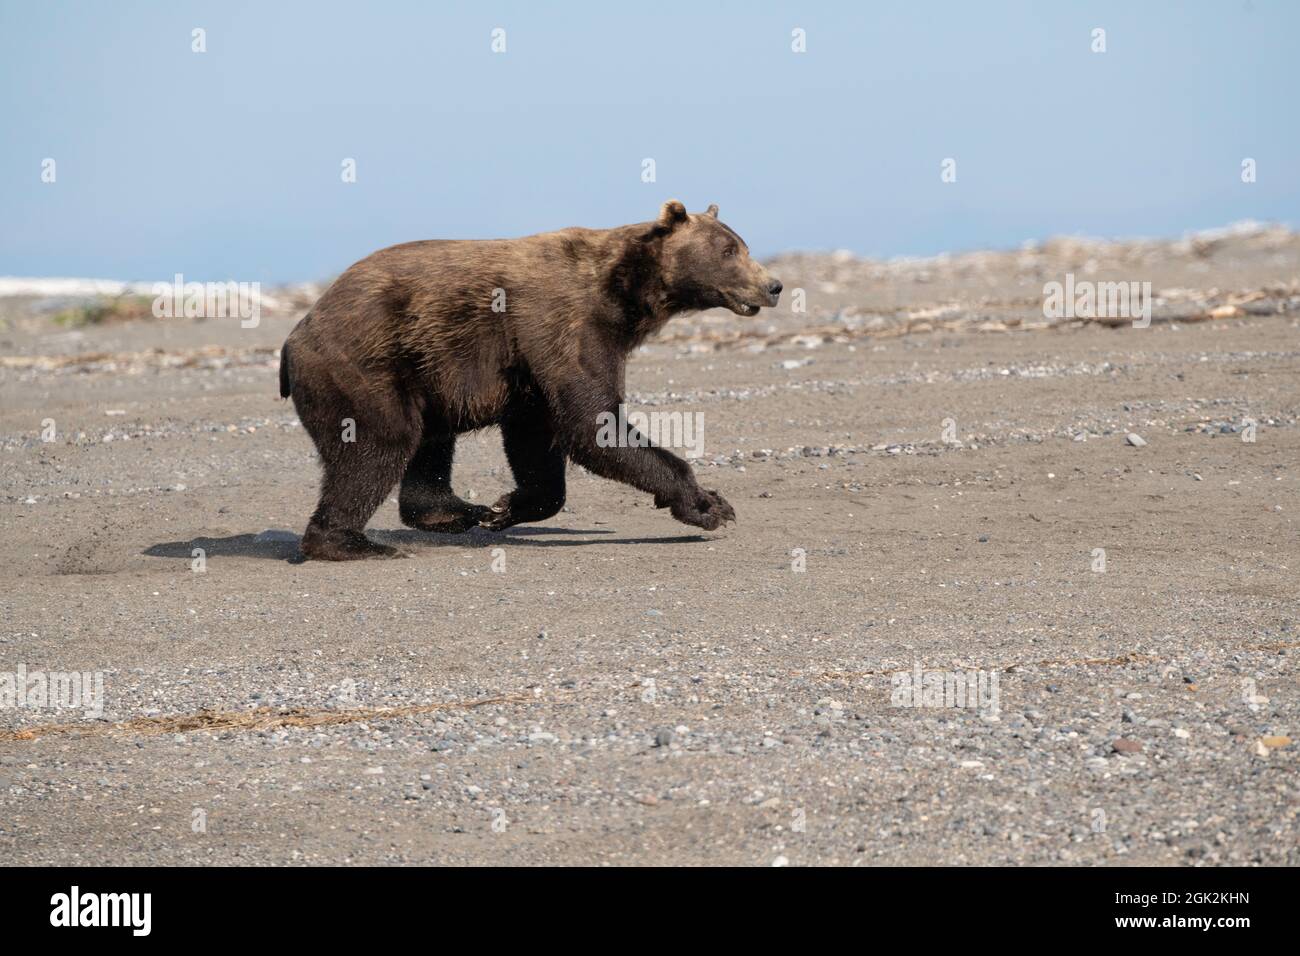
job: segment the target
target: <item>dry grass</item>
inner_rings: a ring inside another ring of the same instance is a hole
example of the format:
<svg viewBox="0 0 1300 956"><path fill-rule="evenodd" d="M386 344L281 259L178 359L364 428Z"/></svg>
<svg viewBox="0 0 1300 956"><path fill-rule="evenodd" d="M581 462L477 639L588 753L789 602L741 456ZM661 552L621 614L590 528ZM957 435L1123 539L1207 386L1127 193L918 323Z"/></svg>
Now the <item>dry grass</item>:
<svg viewBox="0 0 1300 956"><path fill-rule="evenodd" d="M259 731L284 727L306 728L354 723L377 719L410 717L450 710L466 710L497 704L523 704L538 700L536 694L512 694L474 700L385 707L341 709L282 708L263 707L244 711L203 710L192 714L135 718L110 724L100 723L47 724L15 730L0 730L0 742L27 741L55 735L98 737L128 735L151 736L169 733L237 731ZM1065 658L995 664L987 668L1010 674L1023 667L1081 666L1086 667L1120 667L1163 662L1163 657L1129 652L1110 658ZM819 680L842 681L902 672L899 668L845 672L826 671L812 676ZM1300 647L1300 642L1286 641L1251 646L1242 650L1273 651ZM1197 685L1188 685L1188 690L1195 690ZM792 676L807 676L797 672Z"/></svg>
<svg viewBox="0 0 1300 956"><path fill-rule="evenodd" d="M155 348L134 352L88 352L58 355L34 355L0 356L0 368L21 370L52 371L64 369L79 371L101 370L107 368L196 368L215 361L220 361L230 365L268 365L278 358L280 348L271 346L238 348L219 346L205 346L200 348L172 349Z"/></svg>
<svg viewBox="0 0 1300 956"><path fill-rule="evenodd" d="M362 722L375 719L410 717L450 710L466 710L496 704L526 703L535 700L535 696L518 694L473 700L374 708L328 709L264 707L245 711L226 711L206 710L191 714L136 718L109 724L79 723L42 725L15 730L0 730L0 742L23 741L57 735L79 736L158 735L168 733L238 731L259 731L283 727L305 728Z"/></svg>
<svg viewBox="0 0 1300 956"><path fill-rule="evenodd" d="M116 296L102 296L96 299L62 311L54 316L54 321L60 324L75 327L116 322L122 322L154 318L152 297L133 294L125 294Z"/></svg>

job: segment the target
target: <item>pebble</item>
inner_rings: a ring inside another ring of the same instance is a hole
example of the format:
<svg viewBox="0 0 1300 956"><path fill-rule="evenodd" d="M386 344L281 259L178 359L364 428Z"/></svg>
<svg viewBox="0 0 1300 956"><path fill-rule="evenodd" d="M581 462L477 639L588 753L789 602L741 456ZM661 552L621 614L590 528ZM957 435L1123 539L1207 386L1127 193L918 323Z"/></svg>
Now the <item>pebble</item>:
<svg viewBox="0 0 1300 956"><path fill-rule="evenodd" d="M1128 433L1126 436L1126 440L1129 445L1136 447L1143 447L1147 445L1147 441L1135 433Z"/></svg>

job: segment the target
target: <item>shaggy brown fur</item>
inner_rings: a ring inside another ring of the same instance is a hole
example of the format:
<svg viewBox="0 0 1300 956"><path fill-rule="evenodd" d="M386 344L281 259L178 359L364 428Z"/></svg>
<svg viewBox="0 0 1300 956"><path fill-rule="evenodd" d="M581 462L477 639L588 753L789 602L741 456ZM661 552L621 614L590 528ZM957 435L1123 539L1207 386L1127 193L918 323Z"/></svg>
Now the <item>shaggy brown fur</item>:
<svg viewBox="0 0 1300 956"><path fill-rule="evenodd" d="M664 449L650 446L603 447L597 441L599 412L616 412L623 401L626 357L676 313L722 306L749 317L776 303L782 285L750 258L744 241L717 219L717 207L692 215L676 200L665 203L657 220L608 230L573 228L511 240L414 242L383 249L346 270L293 330L281 351L281 395L291 397L319 452L324 470L320 500L301 542L306 558L342 559L395 556L396 550L366 539L363 526L397 482L403 523L425 531L460 532L475 526L498 529L553 516L564 503L566 457L592 472L645 490L680 521L710 530L735 517L724 498L699 486L689 464ZM456 434L498 424L517 487L489 508L464 502L449 487Z"/></svg>

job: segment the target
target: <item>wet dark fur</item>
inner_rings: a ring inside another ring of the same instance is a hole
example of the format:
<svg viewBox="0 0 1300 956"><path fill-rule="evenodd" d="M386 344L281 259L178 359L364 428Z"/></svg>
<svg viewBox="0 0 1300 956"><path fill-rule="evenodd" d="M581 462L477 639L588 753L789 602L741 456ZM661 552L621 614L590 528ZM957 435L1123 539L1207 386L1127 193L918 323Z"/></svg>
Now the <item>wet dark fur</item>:
<svg viewBox="0 0 1300 956"><path fill-rule="evenodd" d="M605 230L574 228L511 240L414 242L383 249L346 270L295 328L282 349L279 392L293 401L319 452L324 471L320 499L301 542L305 557L331 559L392 556L397 552L364 537L364 525L398 481L401 519L412 528L455 533L475 526L496 529L553 516L564 503L566 457L592 472L645 490L682 522L712 530L735 515L722 497L699 486L688 463L657 447L599 447L597 413L617 410L624 396L625 362L630 352L677 313L720 306L748 315L774 303L781 287L750 256L742 240L718 220L716 207L697 215L671 200L656 221ZM498 424L517 487L490 508L462 501L449 487L456 434ZM493 311L494 290L504 290L505 311ZM354 423L355 441L343 441L349 419Z"/></svg>

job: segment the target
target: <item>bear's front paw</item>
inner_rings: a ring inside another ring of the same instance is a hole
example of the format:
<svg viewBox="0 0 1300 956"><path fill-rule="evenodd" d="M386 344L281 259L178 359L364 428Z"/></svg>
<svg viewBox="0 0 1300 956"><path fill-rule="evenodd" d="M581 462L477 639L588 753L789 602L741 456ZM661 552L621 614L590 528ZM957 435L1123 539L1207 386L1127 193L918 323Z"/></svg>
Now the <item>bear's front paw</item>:
<svg viewBox="0 0 1300 956"><path fill-rule="evenodd" d="M695 488L671 503L671 514L679 521L708 530L714 530L728 522L737 520L734 510L722 496L713 490Z"/></svg>

